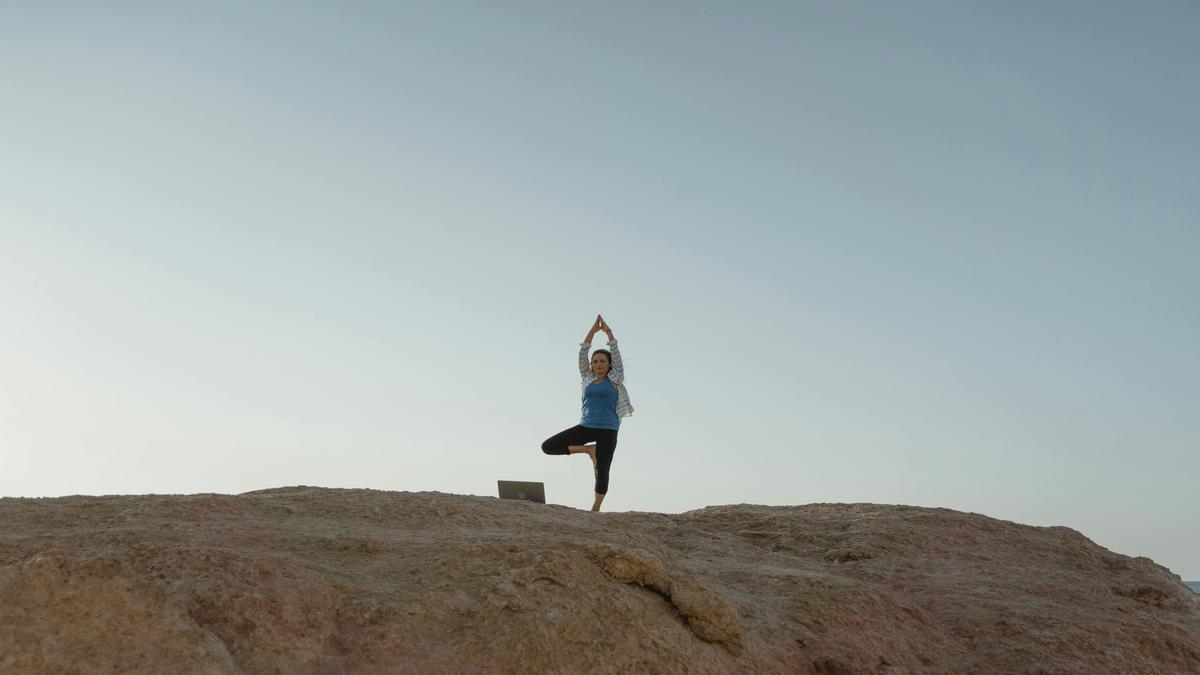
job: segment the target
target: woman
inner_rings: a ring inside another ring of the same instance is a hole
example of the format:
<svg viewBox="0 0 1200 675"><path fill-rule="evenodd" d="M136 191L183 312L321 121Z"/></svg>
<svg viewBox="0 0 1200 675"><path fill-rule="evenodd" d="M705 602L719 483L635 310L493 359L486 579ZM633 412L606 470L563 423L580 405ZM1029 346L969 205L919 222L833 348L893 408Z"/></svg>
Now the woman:
<svg viewBox="0 0 1200 675"><path fill-rule="evenodd" d="M591 459L595 474L595 498L592 511L598 511L608 489L609 471L616 445L621 418L634 413L625 388L622 360L612 330L599 314L580 348L578 361L582 382L582 402L581 423L549 438L541 444L543 452L552 455L587 454ZM595 334L601 330L607 335L609 350L599 349L588 360L588 352Z"/></svg>

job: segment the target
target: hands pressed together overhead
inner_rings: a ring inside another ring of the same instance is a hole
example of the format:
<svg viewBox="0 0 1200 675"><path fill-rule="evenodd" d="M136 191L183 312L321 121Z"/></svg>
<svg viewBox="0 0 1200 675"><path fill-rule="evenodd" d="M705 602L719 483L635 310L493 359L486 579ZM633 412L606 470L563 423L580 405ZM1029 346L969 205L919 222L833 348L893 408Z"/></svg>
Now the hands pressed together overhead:
<svg viewBox="0 0 1200 675"><path fill-rule="evenodd" d="M615 340L611 329L605 321L602 316L598 314L595 321L588 334L589 343L596 333L602 331L605 333L609 341Z"/></svg>

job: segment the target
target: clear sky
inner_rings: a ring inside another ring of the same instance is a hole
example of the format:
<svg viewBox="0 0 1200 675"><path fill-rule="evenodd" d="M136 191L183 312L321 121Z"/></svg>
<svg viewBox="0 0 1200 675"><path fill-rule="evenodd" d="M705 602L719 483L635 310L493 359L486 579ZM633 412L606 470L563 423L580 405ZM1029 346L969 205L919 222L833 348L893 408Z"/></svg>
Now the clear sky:
<svg viewBox="0 0 1200 675"><path fill-rule="evenodd" d="M1200 5L1194 2L816 3L462 3L423 3L3 3L0 25L0 495L237 492L295 484L494 495L496 479L544 480L550 501L587 509L592 499L589 461L541 454L541 440L579 422L578 344L599 312L620 339L635 415L623 421L605 510L680 511L715 504L895 503L947 507L1030 524L1070 526L1118 553L1148 556L1188 579L1200 579L1200 315L1200 130Z"/></svg>

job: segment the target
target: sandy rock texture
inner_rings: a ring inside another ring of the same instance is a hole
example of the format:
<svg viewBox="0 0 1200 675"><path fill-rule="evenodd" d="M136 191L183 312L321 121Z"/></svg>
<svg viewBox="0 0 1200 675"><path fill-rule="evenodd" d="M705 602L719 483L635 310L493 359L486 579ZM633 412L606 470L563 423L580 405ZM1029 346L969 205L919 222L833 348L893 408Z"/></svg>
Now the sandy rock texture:
<svg viewBox="0 0 1200 675"><path fill-rule="evenodd" d="M716 506L681 514L601 513L477 496L293 487L235 495L121 496L0 500L0 673L888 673L1200 673L1200 601L1176 576L1150 560L1111 553L1070 529L1032 527L951 510L868 504L817 504L790 507Z"/></svg>

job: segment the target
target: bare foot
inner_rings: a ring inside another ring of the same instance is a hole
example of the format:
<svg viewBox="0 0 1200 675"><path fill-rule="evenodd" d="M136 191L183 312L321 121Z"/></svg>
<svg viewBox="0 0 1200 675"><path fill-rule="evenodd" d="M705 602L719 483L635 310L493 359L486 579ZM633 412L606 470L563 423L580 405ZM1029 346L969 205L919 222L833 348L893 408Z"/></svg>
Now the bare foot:
<svg viewBox="0 0 1200 675"><path fill-rule="evenodd" d="M598 474L598 467L596 453L596 447L593 443L588 445L582 445L568 446L568 450L569 454L583 453L588 455L593 465L593 471Z"/></svg>

